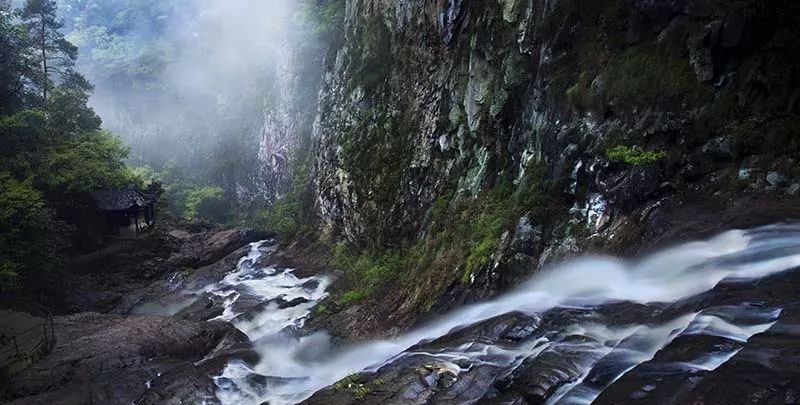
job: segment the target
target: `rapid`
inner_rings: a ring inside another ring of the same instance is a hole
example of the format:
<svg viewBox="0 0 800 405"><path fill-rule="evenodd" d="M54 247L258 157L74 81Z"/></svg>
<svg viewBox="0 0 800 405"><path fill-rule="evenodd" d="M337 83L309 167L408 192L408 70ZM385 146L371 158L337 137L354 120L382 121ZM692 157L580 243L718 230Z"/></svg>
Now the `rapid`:
<svg viewBox="0 0 800 405"><path fill-rule="evenodd" d="M491 386L479 391L452 389L462 377L483 369L488 384L512 377L524 365L536 364L555 352L569 359L576 374L547 394L546 403L591 404L605 389L637 366L649 361L678 337L706 336L728 342L710 346L707 351L667 365L688 372L717 369L738 353L752 336L768 330L778 319L784 309L769 302L744 296L718 303L711 299L701 299L721 284L747 283L800 267L800 225L782 224L747 230L732 230L706 240L681 244L632 261L602 256L588 256L571 259L538 272L516 289L494 299L457 309L416 329L392 339L357 343L337 348L323 331L303 336L302 327L332 281L326 277L297 278L292 270L258 265L271 251L263 242L252 244L250 252L224 280L204 290L226 298L226 310L222 316L247 335L262 358L254 367L243 361L230 361L222 374L215 378L218 399L225 404L291 404L300 402L354 372L383 373L396 365L419 358L435 363L452 382L445 387L454 403L469 403L493 395ZM482 322L511 314L523 315L528 323L510 339L486 338L478 332L469 332ZM259 300L258 304L242 312L244 299Z"/></svg>

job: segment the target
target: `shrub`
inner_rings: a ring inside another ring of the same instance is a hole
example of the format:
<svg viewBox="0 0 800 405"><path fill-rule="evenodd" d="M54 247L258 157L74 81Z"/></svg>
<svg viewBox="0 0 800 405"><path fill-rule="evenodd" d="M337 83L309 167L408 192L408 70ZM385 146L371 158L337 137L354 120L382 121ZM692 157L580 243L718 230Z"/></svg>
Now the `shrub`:
<svg viewBox="0 0 800 405"><path fill-rule="evenodd" d="M185 207L183 215L185 219L192 221L200 219L213 220L219 222L225 222L217 220L226 218L225 208L223 202L223 198L224 192L221 188L213 186L200 186L189 190L186 196Z"/></svg>
<svg viewBox="0 0 800 405"><path fill-rule="evenodd" d="M367 381L366 375L359 373L352 373L342 379L333 385L333 389L336 391L347 391L351 393L357 401L361 401L367 398L374 389L385 384L384 380L379 378L372 381Z"/></svg>
<svg viewBox="0 0 800 405"><path fill-rule="evenodd" d="M300 223L299 219L300 207L299 203L290 198L284 198L275 202L272 206L261 213L263 223L265 228L271 231L277 232L283 239L288 239L294 236L300 232Z"/></svg>
<svg viewBox="0 0 800 405"><path fill-rule="evenodd" d="M311 209L313 196L310 195L309 188L310 178L307 160L300 160L293 166L293 176L290 191L284 196L275 201L272 206L261 212L263 226L267 229L278 233L285 241L311 231Z"/></svg>
<svg viewBox="0 0 800 405"><path fill-rule="evenodd" d="M388 250L381 252L364 251L358 252L344 244L340 244L335 247L330 264L335 267L344 271L347 277L357 288L344 294L339 302L346 305L365 299L386 283L393 280L408 267L409 263L401 252L396 250Z"/></svg>
<svg viewBox="0 0 800 405"><path fill-rule="evenodd" d="M661 44L646 43L641 45L635 46L615 55L611 60L606 68L606 86L607 96L618 103L630 106L649 106L657 103L662 100L674 103L684 100L694 102L711 94L710 90L699 82L686 57L679 54L676 48Z"/></svg>
<svg viewBox="0 0 800 405"><path fill-rule="evenodd" d="M345 11L345 0L329 0L321 2L314 0L308 0L301 3L299 14L315 35L324 38L340 34L342 29Z"/></svg>
<svg viewBox="0 0 800 405"><path fill-rule="evenodd" d="M360 301L369 297L370 293L364 290L351 290L344 293L338 302L340 305L347 306Z"/></svg>
<svg viewBox="0 0 800 405"><path fill-rule="evenodd" d="M40 271L52 261L54 256L51 239L56 236L51 228L52 218L41 193L33 188L30 180L18 181L7 173L0 172L0 291L12 289L19 287L22 281L34 271Z"/></svg>
<svg viewBox="0 0 800 405"><path fill-rule="evenodd" d="M638 166L651 164L668 157L667 153L663 151L647 151L638 146L631 147L620 145L606 151L606 155L610 160L618 162L623 162L627 164Z"/></svg>

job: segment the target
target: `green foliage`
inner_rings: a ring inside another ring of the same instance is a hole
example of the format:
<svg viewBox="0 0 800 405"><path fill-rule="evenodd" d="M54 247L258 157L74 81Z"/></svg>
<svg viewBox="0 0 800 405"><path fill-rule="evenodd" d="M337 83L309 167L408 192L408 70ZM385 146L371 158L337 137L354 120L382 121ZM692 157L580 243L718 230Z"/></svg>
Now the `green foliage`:
<svg viewBox="0 0 800 405"><path fill-rule="evenodd" d="M341 298L337 301L339 305L346 306L359 302L369 297L370 293L364 290L350 290L342 294Z"/></svg>
<svg viewBox="0 0 800 405"><path fill-rule="evenodd" d="M403 283L416 292L418 300L423 300L423 306L430 309L435 291L440 291L450 285L454 278L465 284L471 283L473 275L489 264L504 232L512 229L517 219L526 213L544 219L552 206L551 183L546 178L543 164L530 164L525 175L516 187L508 180L475 197L457 196L453 191L445 191L434 201L425 217L423 235L415 245L398 249L358 249L341 243L334 248L331 265L344 271L346 284L352 288L338 298L341 305L353 304L379 293L392 283Z"/></svg>
<svg viewBox="0 0 800 405"><path fill-rule="evenodd" d="M152 40L166 30L165 17L172 15L173 6L167 2L156 0L111 0L86 2L81 0L61 0L67 7L66 32L69 32L68 39L82 49L82 67L89 72L91 77L115 80L118 85L151 86L158 81L158 75L165 64L166 44Z"/></svg>
<svg viewBox="0 0 800 405"><path fill-rule="evenodd" d="M218 187L204 185L190 189L186 194L185 207L183 214L184 219L192 221L200 219L211 220L218 220L220 216L224 216L224 212L220 213L218 209L223 200L224 194L224 190Z"/></svg>
<svg viewBox="0 0 800 405"><path fill-rule="evenodd" d="M294 166L291 188L287 195L280 197L268 208L262 211L261 218L265 229L276 232L285 240L290 240L302 234L310 231L311 221L311 197L309 189L310 183L310 177L307 159L297 155Z"/></svg>
<svg viewBox="0 0 800 405"><path fill-rule="evenodd" d="M53 76L67 78L77 74L71 69L74 65L78 55L78 49L73 44L66 40L61 32L64 23L57 17L57 6L55 0L27 0L18 13L20 24L29 39L28 47L34 52L24 56L34 60L36 65L40 68L35 74L31 74L30 80L38 86L42 93L42 99L45 103L48 99L48 93L53 83Z"/></svg>
<svg viewBox="0 0 800 405"><path fill-rule="evenodd" d="M301 225L299 217L301 208L299 202L291 198L284 197L279 199L269 208L261 212L264 226L267 229L276 232L285 239L290 239L299 233Z"/></svg>
<svg viewBox="0 0 800 405"><path fill-rule="evenodd" d="M623 162L627 164L639 166L652 164L668 157L667 153L663 151L647 151L638 146L629 147L629 146L620 145L612 148L606 151L606 155L610 160L618 162Z"/></svg>
<svg viewBox="0 0 800 405"><path fill-rule="evenodd" d="M93 110L88 107L89 93L94 89L89 82L82 76L74 73L62 77L62 82L50 92L46 107L49 117L49 125L52 131L65 138L74 138L86 132L92 132L100 130L101 120Z"/></svg>
<svg viewBox="0 0 800 405"><path fill-rule="evenodd" d="M320 304L315 307L315 315L326 315L331 313L331 312L327 306L323 304Z"/></svg>
<svg viewBox="0 0 800 405"><path fill-rule="evenodd" d="M344 24L345 7L346 3L345 0L326 0L322 1L310 0L305 0L300 4L299 13L303 20L318 37L329 39L334 36L341 35Z"/></svg>
<svg viewBox="0 0 800 405"><path fill-rule="evenodd" d="M403 199L410 170L413 144L412 140L418 126L414 116L404 114L393 110L382 102L379 107L370 110L357 112L359 117L353 120L354 124L344 127L337 135L341 146L341 157L342 175L346 175L357 197L358 209L364 221L372 225L366 228L368 232L363 239L371 246L384 246L393 235L379 231L388 229L388 225L395 222L401 214L399 205Z"/></svg>
<svg viewBox="0 0 800 405"><path fill-rule="evenodd" d="M470 228L468 233L471 237L469 253L465 261L464 270L461 280L463 284L469 284L473 275L481 268L488 264L491 256L497 248L501 234L510 227L520 212L513 203L515 200L512 196L512 190L509 182L504 182L481 198L475 207L480 211L467 214L473 218L469 219ZM519 201L523 201L525 197L519 197Z"/></svg>
<svg viewBox="0 0 800 405"><path fill-rule="evenodd" d="M357 401L364 401L376 388L385 384L384 380L379 378L372 381L368 381L367 376L361 373L352 373L342 379L334 384L332 388L336 391L343 391L350 392Z"/></svg>
<svg viewBox="0 0 800 405"><path fill-rule="evenodd" d="M32 272L45 269L39 266L52 258L53 251L48 249L48 235L52 221L51 212L46 206L42 193L34 189L30 179L19 181L15 179L7 172L0 172L0 292L19 287L23 278L29 276Z"/></svg>
<svg viewBox="0 0 800 405"><path fill-rule="evenodd" d="M528 165L525 174L514 191L512 196L514 204L516 208L517 214L524 214L524 212L531 212L538 216L544 216L552 203L552 193L550 182L546 176L545 167L543 163L533 162Z"/></svg>
<svg viewBox="0 0 800 405"><path fill-rule="evenodd" d="M46 189L59 191L65 193L88 193L98 189L107 188L117 188L133 181L133 176L122 161L128 155L128 150L119 139L105 131L83 133L74 140L69 140L52 148L48 160L37 177L37 183Z"/></svg>
<svg viewBox="0 0 800 405"><path fill-rule="evenodd" d="M334 249L330 265L343 271L349 282L357 288L344 293L339 302L343 305L351 304L362 300L372 295L385 285L398 277L408 268L409 264L407 257L403 252L396 250L386 250L381 252L359 251L342 243L337 245Z"/></svg>
<svg viewBox="0 0 800 405"><path fill-rule="evenodd" d="M710 90L699 82L688 61L688 57L679 53L680 48L659 44L646 43L632 47L621 53L614 55L606 68L606 86L607 96L612 100L623 105L647 107L662 101L675 103L685 100L691 102L702 100L710 94Z"/></svg>
<svg viewBox="0 0 800 405"><path fill-rule="evenodd" d="M49 0L26 0L22 9L12 12L6 2L0 2L0 68L4 82L0 86L0 203L0 289L16 288L33 281L58 265L60 257L67 248L78 249L93 240L98 226L94 221L90 193L100 188L117 187L135 179L123 162L128 153L127 148L111 134L100 130L100 119L87 104L92 86L72 68L77 57L77 48L64 39L60 31L62 24L56 16L56 2Z"/></svg>
<svg viewBox="0 0 800 405"><path fill-rule="evenodd" d="M351 84L361 84L367 93L371 93L387 81L395 58L392 49L392 34L381 17L373 16L360 24L356 25L357 30L352 36L355 42L349 63L353 72Z"/></svg>

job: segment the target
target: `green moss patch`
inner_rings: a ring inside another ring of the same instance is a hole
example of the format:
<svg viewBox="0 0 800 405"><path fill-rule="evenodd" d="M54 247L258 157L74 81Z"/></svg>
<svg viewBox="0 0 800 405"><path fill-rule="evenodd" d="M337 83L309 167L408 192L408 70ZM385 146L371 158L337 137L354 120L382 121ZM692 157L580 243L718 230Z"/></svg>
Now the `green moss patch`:
<svg viewBox="0 0 800 405"><path fill-rule="evenodd" d="M663 151L651 151L645 150L638 146L629 147L620 145L606 151L606 154L609 159L616 162L622 162L627 164L639 166L652 164L667 158L668 154Z"/></svg>

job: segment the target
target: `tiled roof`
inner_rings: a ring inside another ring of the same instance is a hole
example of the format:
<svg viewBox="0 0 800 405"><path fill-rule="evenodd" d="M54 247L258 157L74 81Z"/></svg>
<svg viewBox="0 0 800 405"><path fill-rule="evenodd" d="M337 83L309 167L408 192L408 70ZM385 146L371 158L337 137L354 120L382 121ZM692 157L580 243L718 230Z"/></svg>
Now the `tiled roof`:
<svg viewBox="0 0 800 405"><path fill-rule="evenodd" d="M119 190L102 190L94 193L94 198L99 209L107 211L120 211L129 209L135 206L144 207L152 204L159 199L159 195L145 192L133 185L129 185Z"/></svg>

